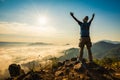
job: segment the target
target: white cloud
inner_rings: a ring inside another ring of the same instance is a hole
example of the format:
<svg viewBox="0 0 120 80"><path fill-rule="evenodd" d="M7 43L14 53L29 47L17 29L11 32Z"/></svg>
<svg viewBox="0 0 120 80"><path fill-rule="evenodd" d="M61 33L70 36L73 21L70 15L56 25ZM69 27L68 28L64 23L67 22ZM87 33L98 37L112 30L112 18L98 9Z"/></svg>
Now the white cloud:
<svg viewBox="0 0 120 80"><path fill-rule="evenodd" d="M35 25L31 25L23 23L9 22L0 22L0 34L10 34L8 35L12 34L16 35L31 36L48 36L52 35L56 33L56 29L54 27L48 26Z"/></svg>
<svg viewBox="0 0 120 80"><path fill-rule="evenodd" d="M49 56L49 55L58 57L64 54L60 52L62 52L62 51L70 48L71 47L73 46L25 46L27 47L23 46L25 47L0 47L0 73L1 71L0 75L5 75L5 70L9 71L8 70L8 68L11 63L22 64L23 64L36 60L42 60L42 56L43 57Z"/></svg>

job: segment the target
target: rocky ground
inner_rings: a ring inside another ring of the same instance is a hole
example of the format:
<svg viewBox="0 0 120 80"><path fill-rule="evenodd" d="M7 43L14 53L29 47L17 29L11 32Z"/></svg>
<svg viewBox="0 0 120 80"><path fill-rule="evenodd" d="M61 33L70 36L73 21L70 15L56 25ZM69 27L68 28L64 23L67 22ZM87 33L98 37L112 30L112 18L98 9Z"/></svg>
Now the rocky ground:
<svg viewBox="0 0 120 80"><path fill-rule="evenodd" d="M71 58L73 59L62 61L64 62L58 62L51 67L53 68L44 69L36 71L34 71L32 70L25 74L24 72L23 72L18 75L12 75L11 78L5 79L8 80L120 80L120 76L116 76L115 74L116 74L114 70L112 69L108 69L95 63L89 63L84 60L83 61L82 63L78 61L77 62L77 58Z"/></svg>

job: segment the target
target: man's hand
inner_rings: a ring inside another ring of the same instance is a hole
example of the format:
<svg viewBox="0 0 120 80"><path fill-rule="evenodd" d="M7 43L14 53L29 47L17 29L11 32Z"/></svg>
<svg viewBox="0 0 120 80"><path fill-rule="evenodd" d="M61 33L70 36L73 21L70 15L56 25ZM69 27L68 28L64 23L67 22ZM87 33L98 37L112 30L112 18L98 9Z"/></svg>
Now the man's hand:
<svg viewBox="0 0 120 80"><path fill-rule="evenodd" d="M95 14L94 12L92 15L92 17L89 22L91 23L93 21Z"/></svg>
<svg viewBox="0 0 120 80"><path fill-rule="evenodd" d="M70 15L73 16L75 14L72 12L70 12Z"/></svg>
<svg viewBox="0 0 120 80"><path fill-rule="evenodd" d="M96 16L95 15L95 13L93 13L92 17Z"/></svg>
<svg viewBox="0 0 120 80"><path fill-rule="evenodd" d="M75 17L73 12L70 12L70 14L74 20L78 22L79 23L83 23L80 21Z"/></svg>

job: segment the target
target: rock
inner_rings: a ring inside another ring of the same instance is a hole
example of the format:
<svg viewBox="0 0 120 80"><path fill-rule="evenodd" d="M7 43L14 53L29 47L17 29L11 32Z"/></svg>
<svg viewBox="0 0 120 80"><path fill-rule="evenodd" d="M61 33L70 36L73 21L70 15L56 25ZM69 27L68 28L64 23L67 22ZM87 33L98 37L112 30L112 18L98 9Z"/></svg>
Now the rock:
<svg viewBox="0 0 120 80"><path fill-rule="evenodd" d="M71 61L69 60L65 60L64 63L65 64L69 63Z"/></svg>
<svg viewBox="0 0 120 80"><path fill-rule="evenodd" d="M58 62L58 67L63 66L65 64L62 62Z"/></svg>
<svg viewBox="0 0 120 80"><path fill-rule="evenodd" d="M73 64L75 65L81 62L77 61Z"/></svg>
<svg viewBox="0 0 120 80"><path fill-rule="evenodd" d="M64 65L66 66L64 67L73 67L75 65L72 63L68 63Z"/></svg>
<svg viewBox="0 0 120 80"><path fill-rule="evenodd" d="M66 68L64 65L61 70L64 71Z"/></svg>
<svg viewBox="0 0 120 80"><path fill-rule="evenodd" d="M68 80L68 78L64 78L61 80Z"/></svg>
<svg viewBox="0 0 120 80"><path fill-rule="evenodd" d="M8 79L13 80L21 80L25 79L26 76L30 74L30 73L29 71L26 75L23 69L21 69L21 66L16 64L11 64L8 69L10 74L10 78Z"/></svg>
<svg viewBox="0 0 120 80"><path fill-rule="evenodd" d="M63 76L64 75L63 71L56 71L55 74L55 76Z"/></svg>
<svg viewBox="0 0 120 80"><path fill-rule="evenodd" d="M15 64L11 64L11 66L10 64L8 69L11 77L15 77L20 75L21 69L19 65Z"/></svg>
<svg viewBox="0 0 120 80"><path fill-rule="evenodd" d="M70 70L70 68L68 66L65 71L66 74L69 74Z"/></svg>
<svg viewBox="0 0 120 80"><path fill-rule="evenodd" d="M73 68L75 71L81 73L85 71L85 70L82 65L83 64L77 63L79 64L76 64Z"/></svg>
<svg viewBox="0 0 120 80"><path fill-rule="evenodd" d="M77 57L73 57L75 58L71 58L71 61L77 61Z"/></svg>
<svg viewBox="0 0 120 80"><path fill-rule="evenodd" d="M115 70L111 69L109 69L107 70L111 73L115 73Z"/></svg>
<svg viewBox="0 0 120 80"><path fill-rule="evenodd" d="M80 69L82 66L83 65L79 63L75 65L74 68L75 69Z"/></svg>
<svg viewBox="0 0 120 80"><path fill-rule="evenodd" d="M63 67L61 65L60 68L59 66L57 70L61 70Z"/></svg>
<svg viewBox="0 0 120 80"><path fill-rule="evenodd" d="M38 73L35 72L31 74L30 79L33 80L42 80L42 79Z"/></svg>

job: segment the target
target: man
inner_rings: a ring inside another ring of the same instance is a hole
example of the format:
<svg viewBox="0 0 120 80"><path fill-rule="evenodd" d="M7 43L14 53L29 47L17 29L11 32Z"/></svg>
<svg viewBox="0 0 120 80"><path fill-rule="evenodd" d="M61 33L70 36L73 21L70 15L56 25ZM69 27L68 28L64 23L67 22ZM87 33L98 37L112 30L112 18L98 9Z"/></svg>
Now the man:
<svg viewBox="0 0 120 80"><path fill-rule="evenodd" d="M88 16L85 16L83 20L83 22L79 21L74 15L74 13L70 12L70 14L76 22L80 25L81 33L80 32L81 36L80 43L79 42L80 51L79 60L81 60L82 62L83 58L83 54L84 46L86 45L88 52L89 58L89 62L93 62L93 59L91 49L92 43L91 42L90 35L89 31L92 20L93 21L95 14L92 15L92 17L88 23L88 18L89 20Z"/></svg>

